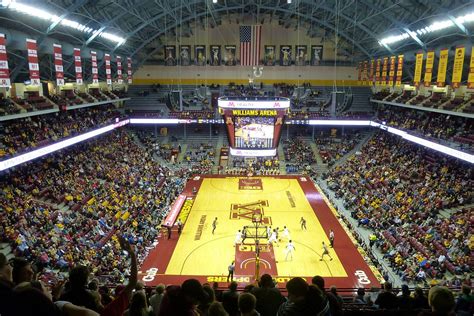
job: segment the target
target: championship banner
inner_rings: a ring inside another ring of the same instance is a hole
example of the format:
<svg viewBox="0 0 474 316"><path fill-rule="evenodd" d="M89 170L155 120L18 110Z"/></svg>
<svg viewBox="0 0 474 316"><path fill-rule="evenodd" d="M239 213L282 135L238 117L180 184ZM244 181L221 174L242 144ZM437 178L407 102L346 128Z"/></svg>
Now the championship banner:
<svg viewBox="0 0 474 316"><path fill-rule="evenodd" d="M91 55L92 73L92 82L93 84L97 84L99 83L98 70L97 58L97 54L95 51L91 51Z"/></svg>
<svg viewBox="0 0 474 316"><path fill-rule="evenodd" d="M455 52L455 56L453 68L452 80L451 80L453 89L454 88L459 88L461 83L463 68L464 59L465 51L465 47L463 46L457 46Z"/></svg>
<svg viewBox="0 0 474 316"><path fill-rule="evenodd" d="M206 64L206 46L204 45L195 45L195 64L199 66L205 66Z"/></svg>
<svg viewBox="0 0 474 316"><path fill-rule="evenodd" d="M311 48L311 65L313 66L317 66L321 63L323 55L323 45L312 45Z"/></svg>
<svg viewBox="0 0 474 316"><path fill-rule="evenodd" d="M122 84L123 83L122 68L122 63L121 56L116 56L117 72L117 80L118 84Z"/></svg>
<svg viewBox="0 0 474 316"><path fill-rule="evenodd" d="M210 45L210 65L215 66L219 66L221 63L221 46L219 45Z"/></svg>
<svg viewBox="0 0 474 316"><path fill-rule="evenodd" d="M73 53L74 57L74 61L76 78L76 82L78 85L82 85L83 83L83 77L81 61L80 49L78 48L74 48L74 52Z"/></svg>
<svg viewBox="0 0 474 316"><path fill-rule="evenodd" d="M227 66L235 66L236 64L236 45L227 45L225 46L224 47L225 52L224 57L224 64Z"/></svg>
<svg viewBox="0 0 474 316"><path fill-rule="evenodd" d="M416 55L416 60L414 76L414 82L415 86L418 86L421 80L422 67L423 59L423 52L418 52Z"/></svg>
<svg viewBox="0 0 474 316"><path fill-rule="evenodd" d="M384 57L383 60L383 66L382 70L381 85L384 86L385 86L387 82L386 79L387 79L388 61L388 57Z"/></svg>
<svg viewBox="0 0 474 316"><path fill-rule="evenodd" d="M380 85L380 81L381 77L380 75L381 65L381 59L377 59L376 65L376 69L375 78L376 85Z"/></svg>
<svg viewBox="0 0 474 316"><path fill-rule="evenodd" d="M388 85L391 87L393 86L394 82L395 70L395 66L396 56L391 56L390 59L389 77Z"/></svg>
<svg viewBox="0 0 474 316"><path fill-rule="evenodd" d="M447 49L442 49L440 52L440 58L438 67L437 82L437 86L440 87L444 87L445 85L446 76L446 72L448 60L449 49L445 48Z"/></svg>
<svg viewBox="0 0 474 316"><path fill-rule="evenodd" d="M281 45L280 48L280 66L290 66L292 61L292 46L290 45Z"/></svg>
<svg viewBox="0 0 474 316"><path fill-rule="evenodd" d="M435 54L434 50L429 50L427 53L426 64L425 68L424 85L425 87L429 87L431 84L433 69Z"/></svg>
<svg viewBox="0 0 474 316"><path fill-rule="evenodd" d="M274 66L275 64L276 57L275 54L276 50L276 46L274 45L265 45L264 48L264 65L269 66Z"/></svg>
<svg viewBox="0 0 474 316"><path fill-rule="evenodd" d="M104 54L105 63L106 75L106 82L109 86L110 85L112 84L111 73L111 63L110 54L106 54L108 53Z"/></svg>
<svg viewBox="0 0 474 316"><path fill-rule="evenodd" d="M364 83L365 85L368 80L368 61L364 61L363 76Z"/></svg>
<svg viewBox="0 0 474 316"><path fill-rule="evenodd" d="M0 87L10 87L11 83L9 76L9 67L8 63L6 47L5 42L5 35L1 33L0 34Z"/></svg>
<svg viewBox="0 0 474 316"><path fill-rule="evenodd" d="M370 66L369 79L370 85L373 85L374 83L374 72L375 60L373 59L372 58L370 62Z"/></svg>
<svg viewBox="0 0 474 316"><path fill-rule="evenodd" d="M396 80L395 84L397 87L401 86L402 75L403 67L403 63L404 55L398 55L398 60L397 69Z"/></svg>
<svg viewBox="0 0 474 316"><path fill-rule="evenodd" d="M189 45L181 45L179 49L180 49L180 64L183 66L189 66L191 62L191 46Z"/></svg>
<svg viewBox="0 0 474 316"><path fill-rule="evenodd" d="M304 66L306 65L307 51L307 46L305 45L297 45L296 48L295 64L299 66Z"/></svg>
<svg viewBox="0 0 474 316"><path fill-rule="evenodd" d="M57 84L58 86L62 86L65 84L64 81L64 73L62 55L62 46L58 44L53 44L54 60Z"/></svg>
<svg viewBox="0 0 474 316"><path fill-rule="evenodd" d="M469 71L468 80L468 88L474 88L474 46L473 46L471 51L471 55Z"/></svg>
<svg viewBox="0 0 474 316"><path fill-rule="evenodd" d="M40 85L40 79L39 66L37 52L37 45L36 40L30 39L26 39L27 45L28 56L29 70L31 85L35 86Z"/></svg>
<svg viewBox="0 0 474 316"><path fill-rule="evenodd" d="M165 65L168 66L172 66L176 65L176 46L172 45L167 45L164 47L164 51Z"/></svg>
<svg viewBox="0 0 474 316"><path fill-rule="evenodd" d="M132 84L132 61L130 57L127 57L127 78L128 84Z"/></svg>

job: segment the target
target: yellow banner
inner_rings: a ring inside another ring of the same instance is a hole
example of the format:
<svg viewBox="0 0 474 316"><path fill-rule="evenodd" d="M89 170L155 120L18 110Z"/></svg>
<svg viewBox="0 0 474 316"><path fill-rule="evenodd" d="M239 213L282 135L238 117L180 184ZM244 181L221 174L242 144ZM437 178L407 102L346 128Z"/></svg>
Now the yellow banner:
<svg viewBox="0 0 474 316"><path fill-rule="evenodd" d="M370 62L370 68L369 77L370 85L373 85L374 79L374 69L375 61L373 58Z"/></svg>
<svg viewBox="0 0 474 316"><path fill-rule="evenodd" d="M425 87L429 87L431 84L433 69L435 53L433 50L431 50L427 52L426 64L425 68L424 85Z"/></svg>
<svg viewBox="0 0 474 316"><path fill-rule="evenodd" d="M460 85L462 77L464 59L465 51L465 47L463 46L457 46L455 52L455 56L453 68L452 83L452 87L457 89Z"/></svg>
<svg viewBox="0 0 474 316"><path fill-rule="evenodd" d="M470 65L470 69L468 77L468 88L474 88L474 45L472 48L471 54Z"/></svg>
<svg viewBox="0 0 474 316"><path fill-rule="evenodd" d="M423 54L424 53L420 52L416 54L416 60L414 78L414 83L417 87L418 86L421 80L422 66L423 58Z"/></svg>
<svg viewBox="0 0 474 316"><path fill-rule="evenodd" d="M398 55L397 73L396 76L396 85L397 87L401 86L402 74L403 67L403 63L404 55Z"/></svg>
<svg viewBox="0 0 474 316"><path fill-rule="evenodd" d="M448 56L449 50L447 49L442 49L440 52L440 58L438 67L437 82L437 86L440 87L444 87L445 85L446 76L446 72L448 60Z"/></svg>
<svg viewBox="0 0 474 316"><path fill-rule="evenodd" d="M363 76L364 84L367 84L368 78L368 61L364 61Z"/></svg>
<svg viewBox="0 0 474 316"><path fill-rule="evenodd" d="M375 73L376 79L376 85L380 85L381 84L380 80L381 82L381 77L380 73L381 67L381 59L377 59L376 68L376 75Z"/></svg>
<svg viewBox="0 0 474 316"><path fill-rule="evenodd" d="M387 82L386 80L387 78L388 60L388 57L384 57L383 60L382 76L381 81L382 86L386 86Z"/></svg>
<svg viewBox="0 0 474 316"><path fill-rule="evenodd" d="M390 58L390 62L389 79L389 85L390 87L393 86L394 81L395 69L395 62L396 58L395 56L391 56Z"/></svg>

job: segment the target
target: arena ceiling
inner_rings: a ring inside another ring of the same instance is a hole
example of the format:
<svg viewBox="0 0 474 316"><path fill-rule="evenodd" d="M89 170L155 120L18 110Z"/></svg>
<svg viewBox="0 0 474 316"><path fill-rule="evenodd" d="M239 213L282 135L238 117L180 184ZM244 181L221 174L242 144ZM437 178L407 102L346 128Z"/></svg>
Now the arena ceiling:
<svg viewBox="0 0 474 316"><path fill-rule="evenodd" d="M456 18L474 12L474 3L469 0L326 0L319 1L307 0L116 0L18 0L18 3L27 4L51 13L58 17L56 20L41 19L4 7L0 7L0 25L5 28L18 30L36 36L38 42L47 37L83 47L88 47L126 56L131 56L140 65L147 62L162 46L162 39L165 35L179 32L180 36L192 36L192 28L197 25L214 27L231 20L236 23L251 19L256 23L265 23L270 21L277 21L286 27L303 28L309 36L320 37L337 42L340 50L338 54L348 55L355 61L391 54L402 53L465 41L472 41L474 29L474 22L459 24ZM431 32L422 32L427 27L439 21L452 21L451 26ZM66 26L60 21L64 19L74 21L92 30L87 32ZM103 31L119 38L110 40L100 35ZM392 42L386 39L392 36L404 36L402 40ZM12 0L1 0L7 4Z"/></svg>

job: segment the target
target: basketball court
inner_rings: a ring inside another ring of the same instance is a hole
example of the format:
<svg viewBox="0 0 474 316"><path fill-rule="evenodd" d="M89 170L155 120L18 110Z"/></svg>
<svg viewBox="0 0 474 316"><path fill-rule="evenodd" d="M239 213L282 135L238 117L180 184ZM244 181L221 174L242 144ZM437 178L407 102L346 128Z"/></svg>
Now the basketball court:
<svg viewBox="0 0 474 316"><path fill-rule="evenodd" d="M188 183L184 191L177 200L166 221L173 223L177 216L184 224L181 235L173 227L171 238L167 240L167 234L163 233L156 248L151 251L141 267L140 277L148 285L179 283L190 277L196 278L203 282L227 282L227 266L234 260L236 265L234 279L241 283L254 282L256 272L256 247L254 238L246 238L243 243L235 244L237 232L247 226L250 233L255 228L257 218L260 226L259 253L259 274L268 273L275 277L280 288L291 278L297 276L306 277L309 282L312 276L319 275L325 277L328 285L335 285L339 287L379 286L378 273L369 267L335 215L309 178L301 176L271 176L253 177L205 176L193 177ZM286 260L286 246L289 239L282 234L285 225L288 229L295 248L292 259ZM321 262L322 242L329 246L329 232L331 228L335 234L334 248L329 248L329 254L333 259L326 255ZM279 231L278 242L269 245L265 233L267 225ZM302 230L300 222L302 216L306 221L306 230ZM217 224L213 235L212 223L217 216Z"/></svg>

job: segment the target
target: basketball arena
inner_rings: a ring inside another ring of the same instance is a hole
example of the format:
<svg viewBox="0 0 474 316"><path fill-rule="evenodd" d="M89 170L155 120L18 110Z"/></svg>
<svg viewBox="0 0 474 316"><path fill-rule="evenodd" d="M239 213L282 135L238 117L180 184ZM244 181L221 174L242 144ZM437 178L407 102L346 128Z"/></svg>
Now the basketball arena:
<svg viewBox="0 0 474 316"><path fill-rule="evenodd" d="M473 315L474 227L474 3L469 1L265 0L73 0L1 0L0 5L0 316L59 315L250 316L321 315Z"/></svg>

